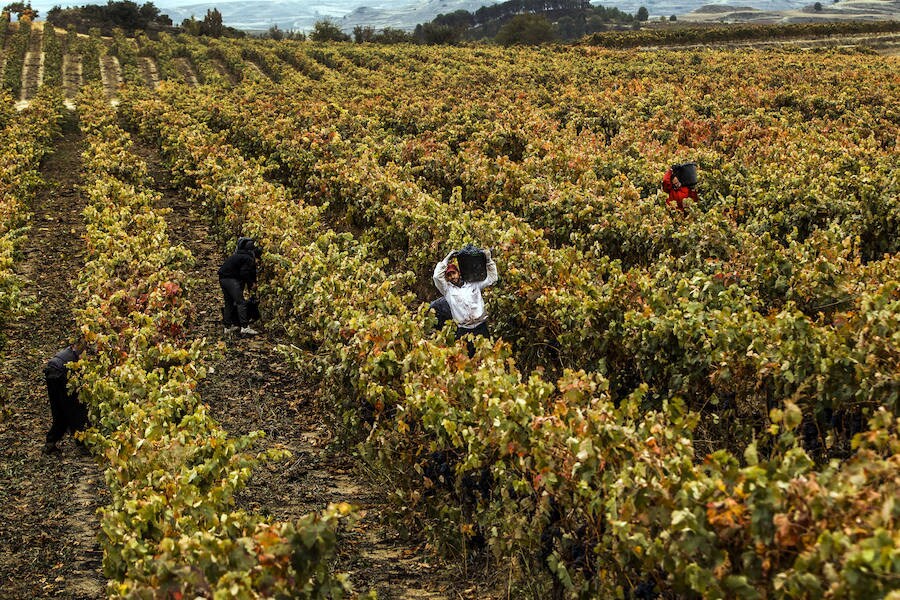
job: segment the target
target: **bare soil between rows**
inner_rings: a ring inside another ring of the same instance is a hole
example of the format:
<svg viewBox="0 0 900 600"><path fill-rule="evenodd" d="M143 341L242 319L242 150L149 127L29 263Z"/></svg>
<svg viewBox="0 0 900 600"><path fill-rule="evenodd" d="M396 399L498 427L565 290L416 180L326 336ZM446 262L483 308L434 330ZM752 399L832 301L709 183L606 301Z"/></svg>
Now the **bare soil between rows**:
<svg viewBox="0 0 900 600"><path fill-rule="evenodd" d="M379 598L417 599L434 598L489 598L491 594L461 575L457 566L444 564L426 552L422 544L402 540L395 531L381 523L378 517L387 513L384 494L364 475L356 458L335 448L318 392L320 382L289 364L275 349L278 344L288 342L277 328L261 323L262 334L256 337L225 336L221 319L222 298L216 273L225 255L204 214L204 210L173 185L155 149L140 145L136 151L146 160L162 198L161 205L172 210L167 217L171 242L185 245L195 255L194 282L185 290L198 309L192 335L220 345L217 355L207 363L213 370L197 389L213 415L232 436L259 430L265 432L264 446L290 450L290 459L259 467L237 499L238 507L281 520L293 520L337 502L348 502L362 509L363 516L355 525L341 533L335 570L348 573L356 591L376 590Z"/></svg>
<svg viewBox="0 0 900 600"><path fill-rule="evenodd" d="M378 518L388 513L384 492L370 481L352 454L335 449L318 390L321 382L287 363L274 347L286 341L275 327L254 338L225 337L221 326L221 297L216 272L225 254L203 215L203 209L169 181L168 173L154 149L139 145L136 150L147 161L162 198L159 206L173 209L167 216L171 241L185 245L195 256L194 281L186 286L198 311L191 335L206 338L218 349L207 362L213 371L200 387L200 394L217 420L234 436L260 429L267 434L262 445L289 449L292 458L259 468L236 500L242 509L288 521L336 502L348 502L360 508L362 518L341 532L334 569L348 574L357 592L376 591L381 599L498 598L479 577L466 576L459 565L443 563L426 550L422 542L405 540ZM107 581L103 577L97 510L109 501L100 464L78 452L70 436L60 442L61 453L48 456L41 451L51 418L41 369L48 359L71 339L75 326L73 315L75 278L84 265L83 219L84 201L79 190L83 140L72 117L54 151L41 168L46 183L34 201L31 230L19 264L21 273L31 281L30 291L41 302L35 314L11 325L6 333L0 377L4 392L0 405L0 599L59 598L81 600L104 598Z"/></svg>
<svg viewBox="0 0 900 600"><path fill-rule="evenodd" d="M75 300L72 281L83 266L82 216L83 201L77 188L82 140L73 122L69 122L54 154L45 160L40 172L46 183L35 199L30 230L18 268L32 282L28 290L41 302L36 314L11 325L7 331L0 377L6 395L0 432L0 598L21 599L44 598L89 599L105 597L105 581L101 572L101 553L98 542L99 522L95 511L109 500L100 467L90 458L79 453L68 435L59 445L61 453L47 456L41 451L51 419L42 369L47 360L68 342L74 331L72 307Z"/></svg>

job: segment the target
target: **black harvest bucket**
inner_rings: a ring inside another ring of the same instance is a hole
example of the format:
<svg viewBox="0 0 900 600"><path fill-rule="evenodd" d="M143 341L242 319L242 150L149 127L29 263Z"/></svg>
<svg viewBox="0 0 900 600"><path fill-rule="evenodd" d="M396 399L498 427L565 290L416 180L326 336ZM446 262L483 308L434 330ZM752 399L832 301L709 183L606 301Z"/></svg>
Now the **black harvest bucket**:
<svg viewBox="0 0 900 600"><path fill-rule="evenodd" d="M480 249L471 244L468 244L457 252L457 259L462 279L467 282L478 282L487 279L487 259L485 253Z"/></svg>
<svg viewBox="0 0 900 600"><path fill-rule="evenodd" d="M679 182L684 186L692 187L696 185L698 181L697 170L697 164L693 162L683 163L684 164L674 165L672 168L673 175L678 178Z"/></svg>
<svg viewBox="0 0 900 600"><path fill-rule="evenodd" d="M697 170L697 164L693 162L686 163L675 165L672 168L673 175L678 178L681 185L692 187L696 185L698 181Z"/></svg>

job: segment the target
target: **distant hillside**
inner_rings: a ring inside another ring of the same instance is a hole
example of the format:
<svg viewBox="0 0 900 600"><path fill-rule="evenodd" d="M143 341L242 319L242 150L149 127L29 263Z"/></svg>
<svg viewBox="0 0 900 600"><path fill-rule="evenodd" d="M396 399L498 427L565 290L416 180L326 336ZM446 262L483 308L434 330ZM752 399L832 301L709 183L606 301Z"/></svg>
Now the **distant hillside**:
<svg viewBox="0 0 900 600"><path fill-rule="evenodd" d="M409 31L413 30L417 25L431 21L441 14L449 14L460 10L473 12L486 5L491 5L495 3L482 0L424 0L418 3L407 2L407 6L398 8L380 8L360 7L335 22L347 32L357 26L371 26L377 29L382 29L388 27L403 29Z"/></svg>
<svg viewBox="0 0 900 600"><path fill-rule="evenodd" d="M587 0L508 0L502 3L481 7L473 12L461 10L440 15L432 21L416 28L416 37L428 42L429 33L438 39L447 37L447 32L452 32L454 38L471 40L494 39L502 43L540 43L544 41L571 41L593 33L630 24L635 20L634 16L616 9L593 5Z"/></svg>
<svg viewBox="0 0 900 600"><path fill-rule="evenodd" d="M337 1L312 3L294 0L258 0L253 2L211 2L167 7L164 11L177 23L192 16L201 19L208 9L216 8L221 12L226 25L250 31L264 31L275 25L284 30L310 31L317 20L329 19L348 32L356 26L369 26L379 29L390 27L411 31L418 24L430 21L440 14L461 10L476 10L482 6L493 2L482 0L377 0L377 7L365 7L366 0Z"/></svg>
<svg viewBox="0 0 900 600"><path fill-rule="evenodd" d="M312 3L305 0L255 0L251 2L228 1L192 3L181 0L160 0L153 3L176 24L192 17L202 19L209 9L217 8L221 12L224 25L250 31L266 31L275 24L282 30L310 31L317 20L330 19L348 33L356 26L370 26L376 29L388 27L412 31L417 25L432 21L440 14L446 15L462 10L474 13L483 6L492 6L498 3L491 0L328 0ZM771 22L827 18L900 19L900 0L842 0L836 4L829 0L822 1L823 10L816 14L810 14L815 0L736 0L731 7L726 0L717 3L706 0L618 0L606 2L594 0L593 6L617 9L632 15L642 6L648 9L651 19L673 15L693 21L730 22L764 21ZM45 0L31 3L44 17L53 5L69 6L79 5L87 2L60 2Z"/></svg>
<svg viewBox="0 0 900 600"><path fill-rule="evenodd" d="M705 5L680 17L680 20L693 23L737 23L782 24L848 20L865 21L900 20L900 0L841 0L837 2L825 1L820 2L818 11L815 2L807 2L803 6L785 9L767 9L749 6L732 6L724 4Z"/></svg>
<svg viewBox="0 0 900 600"><path fill-rule="evenodd" d="M192 16L201 19L208 9L217 8L222 14L224 24L241 29L264 31L275 25L284 30L310 31L317 20L330 19L346 32L350 32L356 26L369 26L379 29L390 27L411 31L418 25L432 21L440 14L446 15L461 10L474 12L483 6L492 6L498 3L490 0L332 0L314 3L295 0L257 0L253 2L210 2L193 4L157 3L165 6L164 10L176 24ZM616 8L624 13L633 14L642 6L646 7L652 17L682 15L709 4L709 0L617 0L606 2L593 1L592 5L599 7ZM799 9L812 4L813 0L742 0L740 4L767 11Z"/></svg>

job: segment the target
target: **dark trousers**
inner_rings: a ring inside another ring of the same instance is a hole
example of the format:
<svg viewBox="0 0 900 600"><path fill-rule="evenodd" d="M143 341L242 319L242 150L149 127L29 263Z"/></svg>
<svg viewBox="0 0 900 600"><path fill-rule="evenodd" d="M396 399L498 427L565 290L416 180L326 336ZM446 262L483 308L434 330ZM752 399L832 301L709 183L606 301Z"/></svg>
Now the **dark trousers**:
<svg viewBox="0 0 900 600"><path fill-rule="evenodd" d="M461 327L457 327L456 338L458 340L464 335L468 334L472 334L474 336L481 336L485 337L489 336L489 331L487 321L480 324L474 328L470 329L465 328Z"/></svg>
<svg viewBox="0 0 900 600"><path fill-rule="evenodd" d="M78 399L76 394L68 394L65 378L57 377L46 379L49 400L52 418L52 425L46 436L47 443L55 444L64 436L67 431L73 434L86 428L88 420L86 407Z"/></svg>
<svg viewBox="0 0 900 600"><path fill-rule="evenodd" d="M486 337L490 336L487 321L486 321L471 329L457 327L455 339L459 340L464 335L470 334L474 337L483 336L481 337ZM472 341L467 341L467 350L470 358L474 356L475 351L475 347Z"/></svg>
<svg viewBox="0 0 900 600"><path fill-rule="evenodd" d="M231 326L238 325L245 328L249 323L247 308L247 303L243 296L244 283L236 279L224 278L219 280L223 292L224 302L223 318L225 326Z"/></svg>

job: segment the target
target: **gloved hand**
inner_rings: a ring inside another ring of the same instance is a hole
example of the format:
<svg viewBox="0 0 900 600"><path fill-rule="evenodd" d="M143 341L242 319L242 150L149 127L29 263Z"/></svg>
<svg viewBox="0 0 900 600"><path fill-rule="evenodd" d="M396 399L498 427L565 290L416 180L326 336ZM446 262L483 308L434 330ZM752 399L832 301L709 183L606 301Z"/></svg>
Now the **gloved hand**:
<svg viewBox="0 0 900 600"><path fill-rule="evenodd" d="M492 256L491 249L489 248L484 248L483 251L488 261L492 260Z"/></svg>
<svg viewBox="0 0 900 600"><path fill-rule="evenodd" d="M459 253L457 252L459 251L454 250L449 253L445 259L446 261L450 261L449 260L457 257Z"/></svg>

